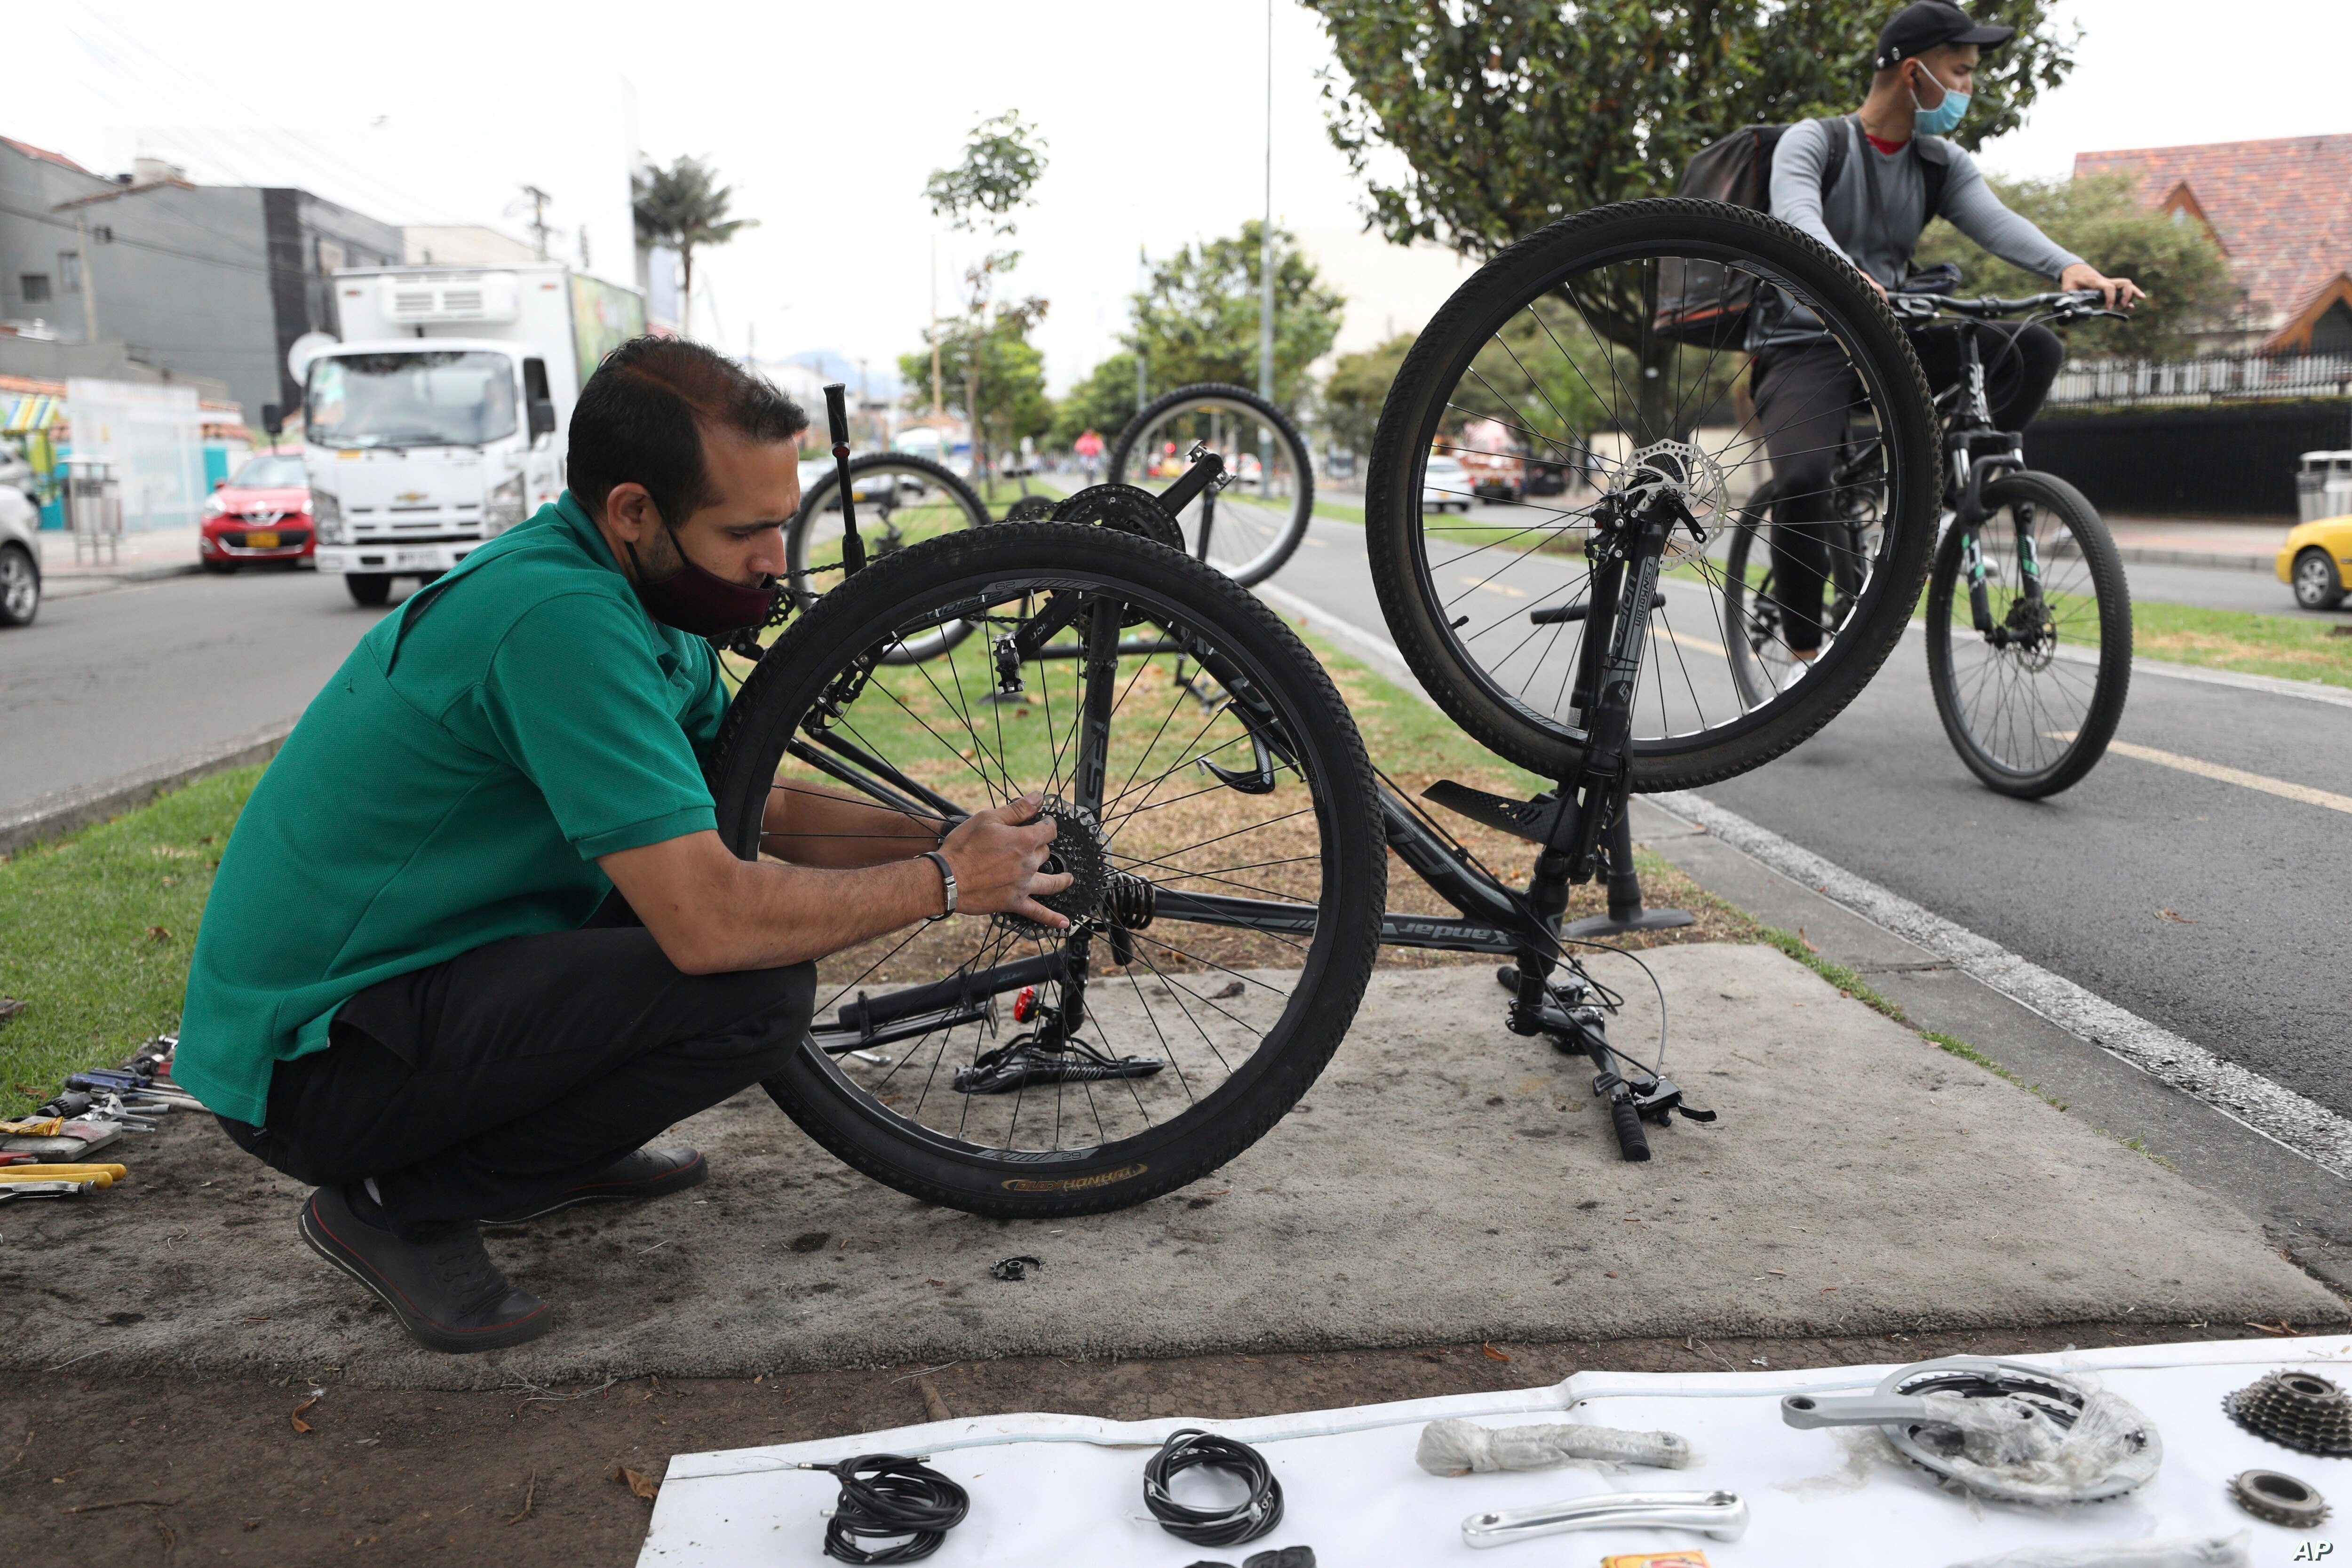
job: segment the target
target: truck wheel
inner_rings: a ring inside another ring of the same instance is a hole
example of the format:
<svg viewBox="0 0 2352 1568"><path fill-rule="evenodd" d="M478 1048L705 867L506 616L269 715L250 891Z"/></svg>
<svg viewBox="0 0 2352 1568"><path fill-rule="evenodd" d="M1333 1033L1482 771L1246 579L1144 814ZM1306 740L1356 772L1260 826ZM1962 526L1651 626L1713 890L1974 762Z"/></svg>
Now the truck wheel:
<svg viewBox="0 0 2352 1568"><path fill-rule="evenodd" d="M388 574L350 574L345 576L346 586L354 603L362 606L375 607L384 605L388 601L392 579Z"/></svg>

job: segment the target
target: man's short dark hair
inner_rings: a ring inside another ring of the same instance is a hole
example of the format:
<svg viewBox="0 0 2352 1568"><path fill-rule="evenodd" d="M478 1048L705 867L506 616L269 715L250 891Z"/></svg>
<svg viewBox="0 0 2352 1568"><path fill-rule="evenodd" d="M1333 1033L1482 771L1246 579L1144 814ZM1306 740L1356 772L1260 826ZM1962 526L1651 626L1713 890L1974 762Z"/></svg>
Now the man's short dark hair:
<svg viewBox="0 0 2352 1568"><path fill-rule="evenodd" d="M810 422L803 408L767 380L706 345L685 339L639 336L607 353L581 393L569 426L568 487L593 517L614 487L628 481L644 486L665 522L677 528L697 510L719 499L712 489L702 438L705 429L723 428L757 443L793 443Z"/></svg>

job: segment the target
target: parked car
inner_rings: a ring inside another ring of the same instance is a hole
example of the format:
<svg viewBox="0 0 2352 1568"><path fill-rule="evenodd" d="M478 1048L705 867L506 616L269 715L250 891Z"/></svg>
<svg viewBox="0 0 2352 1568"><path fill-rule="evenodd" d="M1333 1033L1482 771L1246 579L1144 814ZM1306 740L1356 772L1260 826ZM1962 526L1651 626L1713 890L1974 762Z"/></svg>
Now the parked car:
<svg viewBox="0 0 2352 1568"><path fill-rule="evenodd" d="M1427 460L1424 475L1423 503L1424 510L1441 512L1451 508L1465 512L1471 509L1473 495L1471 474L1459 459L1441 454L1433 454Z"/></svg>
<svg viewBox="0 0 2352 1568"><path fill-rule="evenodd" d="M38 514L23 492L11 486L0 486L0 626L29 626L37 614L41 593L40 554L37 539Z"/></svg>
<svg viewBox="0 0 2352 1568"><path fill-rule="evenodd" d="M311 500L303 459L299 453L256 453L228 479L221 481L205 505L200 538L200 561L206 571L227 574L248 563L277 563L291 566L314 557L316 542Z"/></svg>
<svg viewBox="0 0 2352 1568"><path fill-rule="evenodd" d="M2352 513L2302 523L2289 532L2276 557L2275 567L2278 577L2292 586L2297 604L2306 610L2326 611L2337 608L2352 590Z"/></svg>

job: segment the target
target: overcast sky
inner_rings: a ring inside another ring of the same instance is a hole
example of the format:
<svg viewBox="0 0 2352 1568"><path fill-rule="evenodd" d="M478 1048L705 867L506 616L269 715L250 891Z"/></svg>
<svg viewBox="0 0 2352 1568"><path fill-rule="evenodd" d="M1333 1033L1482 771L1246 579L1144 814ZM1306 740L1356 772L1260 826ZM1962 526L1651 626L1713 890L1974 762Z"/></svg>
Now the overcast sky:
<svg viewBox="0 0 2352 1568"><path fill-rule="evenodd" d="M1015 242L1027 254L1008 289L1052 301L1041 338L1056 390L1112 349L1139 256L1233 230L1264 204L1268 12L1265 0L974 5L931 0L846 4L499 4L320 5L286 14L92 0L21 5L7 26L16 68L0 102L0 132L112 172L140 150L173 154L203 182L296 184L391 222L482 222L520 232L504 208L526 181L555 195L554 223L600 237L614 226L609 149L630 141L661 162L684 153L710 157L737 189L737 212L762 222L702 266L697 334L765 358L822 348L882 369L919 346L936 276L940 310L951 310L972 243L935 230L919 195L929 171L953 161L973 121L1014 107L1043 128L1052 164ZM2343 82L2352 20L2346 0L2255 0L2221 10L2176 0L2060 0L2059 16L2084 30L2074 78L1983 157L1997 173L2064 174L2076 151L2352 131L2352 97ZM1326 138L1318 74L1330 61L1316 19L1290 0L1275 0L1272 17L1274 200L1278 222L1304 230L1356 224L1358 191Z"/></svg>

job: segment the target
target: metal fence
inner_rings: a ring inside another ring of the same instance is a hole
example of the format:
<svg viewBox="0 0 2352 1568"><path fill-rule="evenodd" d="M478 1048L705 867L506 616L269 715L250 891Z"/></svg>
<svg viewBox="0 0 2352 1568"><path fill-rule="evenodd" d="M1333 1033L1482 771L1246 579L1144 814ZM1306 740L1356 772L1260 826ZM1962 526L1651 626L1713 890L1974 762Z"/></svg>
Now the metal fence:
<svg viewBox="0 0 2352 1568"><path fill-rule="evenodd" d="M2293 401L2201 403L2195 406L2109 406L2104 409L2048 408L2024 430L2027 462L2072 481L2104 511L2295 519L2298 510L2297 475L2304 451L2352 447L2352 400L2314 399Z"/></svg>
<svg viewBox="0 0 2352 1568"><path fill-rule="evenodd" d="M2106 360L2071 362L2063 369L2048 399L2052 405L2175 405L2262 398L2306 398L2352 395L2352 355L2271 356L2241 354L2207 356L2175 362Z"/></svg>

